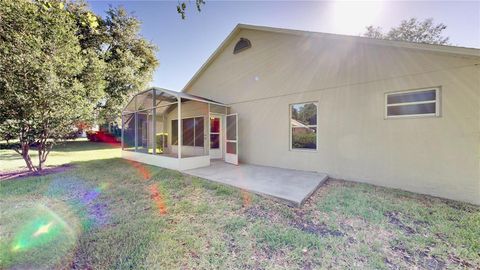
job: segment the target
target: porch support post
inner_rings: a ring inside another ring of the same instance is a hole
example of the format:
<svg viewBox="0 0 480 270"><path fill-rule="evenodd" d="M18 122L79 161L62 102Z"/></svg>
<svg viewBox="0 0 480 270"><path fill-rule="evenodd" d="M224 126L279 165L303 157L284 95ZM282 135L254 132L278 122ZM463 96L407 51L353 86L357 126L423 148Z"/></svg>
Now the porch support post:
<svg viewBox="0 0 480 270"><path fill-rule="evenodd" d="M152 149L152 154L155 155L156 155L156 147L157 149L156 142L156 107L155 109L156 101L156 91L157 90L153 89L153 96L152 103L153 108L152 113L152 117L151 121L153 121L152 126Z"/></svg>
<svg viewBox="0 0 480 270"><path fill-rule="evenodd" d="M157 150L156 141L156 108L153 108L151 121L153 122L152 125L152 154L155 155L156 155L156 148Z"/></svg>
<svg viewBox="0 0 480 270"><path fill-rule="evenodd" d="M135 120L135 126L134 124L135 128L134 132L135 136L134 134L135 144L135 152L139 151L138 150L138 112L135 112L134 116Z"/></svg>
<svg viewBox="0 0 480 270"><path fill-rule="evenodd" d="M177 100L178 104L177 109L178 107L178 118L177 122L178 130L178 159L181 159L182 155L182 136L182 125L181 108L181 97L177 96Z"/></svg>
<svg viewBox="0 0 480 270"><path fill-rule="evenodd" d="M124 147L124 115L122 111L121 118L121 122L122 126L121 129L121 148L123 151Z"/></svg>
<svg viewBox="0 0 480 270"><path fill-rule="evenodd" d="M205 152L206 155L210 155L211 135L210 137L210 134L211 130L210 123L211 111L211 107L210 103L207 103L208 109L207 113L207 117L206 121L208 121L203 125L206 126L207 131L206 134L207 135L206 140L207 141L205 144L205 139L204 141L204 145L206 144L206 148L204 152Z"/></svg>

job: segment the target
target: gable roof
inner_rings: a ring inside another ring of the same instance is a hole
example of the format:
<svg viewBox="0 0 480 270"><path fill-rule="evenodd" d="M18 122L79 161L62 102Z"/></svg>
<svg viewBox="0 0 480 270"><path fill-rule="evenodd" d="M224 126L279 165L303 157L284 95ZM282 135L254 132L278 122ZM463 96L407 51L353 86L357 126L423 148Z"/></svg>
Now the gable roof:
<svg viewBox="0 0 480 270"><path fill-rule="evenodd" d="M253 30L284 34L309 36L323 38L335 39L341 41L354 41L368 44L379 45L402 48L423 50L433 52L447 53L470 57L480 57L480 49L474 48L461 47L444 45L439 45L389 40L372 38L359 36L355 36L335 34L318 32L271 27L243 24L238 24L206 61L187 83L183 88L181 92L185 92L200 76L214 60L230 43L235 36L242 30Z"/></svg>

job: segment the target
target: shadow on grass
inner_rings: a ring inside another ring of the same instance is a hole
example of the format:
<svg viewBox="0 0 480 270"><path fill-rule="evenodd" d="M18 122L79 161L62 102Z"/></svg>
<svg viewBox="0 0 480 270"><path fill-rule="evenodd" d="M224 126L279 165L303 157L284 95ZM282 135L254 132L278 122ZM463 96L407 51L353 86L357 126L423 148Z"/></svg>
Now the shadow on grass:
<svg viewBox="0 0 480 270"><path fill-rule="evenodd" d="M92 142L85 140L81 139L79 140L69 140L64 142L60 142L53 147L52 152L65 152L84 151L97 150L117 148L121 147L121 143L112 143ZM10 159L15 159L18 154L14 152L10 153L2 154L1 160L5 160ZM9 146L5 143L0 143L0 149L7 150L12 148ZM30 151L35 152L37 151L36 147L32 147Z"/></svg>
<svg viewBox="0 0 480 270"><path fill-rule="evenodd" d="M60 143L54 147L52 151L61 152L67 152L84 151L99 150L116 148L120 148L122 144L118 143L105 143L97 142L83 141L85 140L80 141L74 140L76 141L68 141Z"/></svg>
<svg viewBox="0 0 480 270"><path fill-rule="evenodd" d="M57 166L50 166L45 168L41 171L33 172L35 171L30 171L27 169L23 169L7 171L4 172L0 171L0 181L12 180L17 179L25 178L35 176L44 176L46 175L59 173L73 168L73 166L69 163Z"/></svg>

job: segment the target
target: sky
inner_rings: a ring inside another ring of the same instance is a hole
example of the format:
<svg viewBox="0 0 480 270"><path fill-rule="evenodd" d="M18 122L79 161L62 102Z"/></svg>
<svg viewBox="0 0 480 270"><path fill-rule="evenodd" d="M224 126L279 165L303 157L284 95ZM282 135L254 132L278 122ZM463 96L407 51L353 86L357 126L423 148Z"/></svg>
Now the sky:
<svg viewBox="0 0 480 270"><path fill-rule="evenodd" d="M434 22L447 24L444 34L450 37L451 44L457 46L480 48L480 1L461 2L457 1L426 2L414 1L307 1L211 1L207 0L200 13L196 11L195 0L187 1L187 16L184 21L176 11L177 1L91 1L89 3L95 13L103 16L109 6L122 6L142 22L141 35L158 46L157 58L160 64L156 70L151 85L177 91L181 90L201 66L235 27L239 23L350 35L359 35L365 32L365 27L369 25L379 26L386 31L399 24L401 20L413 17L420 19L433 18Z"/></svg>

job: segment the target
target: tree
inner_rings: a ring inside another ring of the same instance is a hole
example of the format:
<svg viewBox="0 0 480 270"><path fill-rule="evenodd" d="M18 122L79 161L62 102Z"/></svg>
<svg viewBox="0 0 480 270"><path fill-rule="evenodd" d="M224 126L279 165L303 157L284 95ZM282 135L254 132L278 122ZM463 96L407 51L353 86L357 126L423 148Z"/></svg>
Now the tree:
<svg viewBox="0 0 480 270"><path fill-rule="evenodd" d="M75 123L91 118L95 105L102 94L101 90L103 65L90 50L82 50L76 33L77 29L75 21L65 9L64 2L58 1L3 0L0 5L0 135L5 139L17 138L19 143L13 149L23 157L29 170L34 171L42 170L48 155L54 143L70 134ZM29 153L30 148L35 145L38 152L38 167L34 165Z"/></svg>
<svg viewBox="0 0 480 270"><path fill-rule="evenodd" d="M412 18L408 20L403 20L399 26L391 28L386 34L381 31L383 30L379 27L370 26L366 27L367 31L363 35L367 37L412 42L422 43L444 45L449 45L449 37L443 37L442 32L448 27L442 23L434 24L432 18L425 19L424 21L420 21L415 18Z"/></svg>
<svg viewBox="0 0 480 270"><path fill-rule="evenodd" d="M291 117L296 120L306 125L315 125L317 121L316 116L317 118L317 108L315 104L311 103L306 103L308 104L297 104L292 106L292 113Z"/></svg>
<svg viewBox="0 0 480 270"><path fill-rule="evenodd" d="M111 123L116 121L119 117L121 111L131 97L140 89L144 89L151 80L155 69L159 65L155 55L156 47L139 35L140 23L135 17L131 16L122 8L111 8L107 11L107 15L101 24L104 41L101 45L102 50L101 55L107 65L105 96L104 101L99 107L99 118L106 123Z"/></svg>
<svg viewBox="0 0 480 270"><path fill-rule="evenodd" d="M8 142L17 137L19 143L14 145L14 150L21 154L30 171L41 170L52 147L56 142L69 136L76 125L93 121L112 122L119 118L120 110L132 94L144 88L151 79L154 69L159 64L155 56L155 47L139 35L140 22L121 8L110 8L105 19L92 13L83 1L45 0L6 0L0 3L0 137ZM31 146L36 146L39 154L39 166L34 166L29 154Z"/></svg>
<svg viewBox="0 0 480 270"><path fill-rule="evenodd" d="M139 34L141 22L130 14L122 7L110 7L106 12L105 18L94 15L83 1L68 2L67 8L76 18L80 43L83 49L90 50L96 53L98 58L102 59L106 66L104 91L104 95L96 110L97 122L110 124L117 121L123 107L133 94L146 87L151 80L155 69L159 65L155 53L157 49L154 45L146 40ZM88 25L93 23L97 25L94 31Z"/></svg>
<svg viewBox="0 0 480 270"><path fill-rule="evenodd" d="M177 6L177 11L181 16L182 19L185 19L186 17L186 13L187 3L184 1L180 2L179 3ZM198 12L202 11L201 10L201 8L205 3L205 1L203 0L195 0L195 4Z"/></svg>
<svg viewBox="0 0 480 270"><path fill-rule="evenodd" d="M317 112L317 108L315 104L311 103L307 103L300 108L299 112L299 116L298 116L302 123L309 125L315 125L317 121L316 120Z"/></svg>

